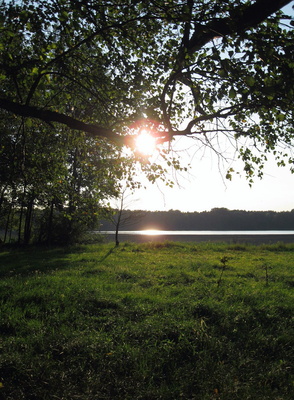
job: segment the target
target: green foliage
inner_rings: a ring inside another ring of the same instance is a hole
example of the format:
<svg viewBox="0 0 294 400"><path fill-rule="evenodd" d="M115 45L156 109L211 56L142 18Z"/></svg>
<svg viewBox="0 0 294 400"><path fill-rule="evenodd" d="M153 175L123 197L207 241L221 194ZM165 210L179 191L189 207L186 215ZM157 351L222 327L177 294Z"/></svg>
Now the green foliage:
<svg viewBox="0 0 294 400"><path fill-rule="evenodd" d="M137 134L141 121L154 123L154 133L158 138L158 142L169 141L176 135L188 135L199 139L199 146L207 145L222 153L218 146L220 134L226 136L239 149L245 172L251 181L257 168L258 177L263 175L262 167L268 152L274 153L279 166L288 165L292 171L293 161L290 151L293 141L293 18L277 10L289 2L269 0L265 8L263 1L237 1L213 2L201 1L184 3L173 1L160 2L140 1L129 3L124 1L70 2L59 0L54 2L25 0L21 2L1 1L0 75L2 92L0 102L3 118L9 117L6 111L48 122L56 121L73 129L84 130L87 134L106 138L110 142L130 144L130 135ZM159 178L162 171L147 170L151 182ZM50 114L51 110L59 114Z"/></svg>
<svg viewBox="0 0 294 400"><path fill-rule="evenodd" d="M79 234L92 227L103 207L107 206L109 199L118 195L122 180L127 180L129 187L134 189L139 186L134 177L138 162L142 162L142 169L153 183L158 178L164 179L166 168L124 150L122 138L114 143L94 134L88 135L76 131L84 130L74 125L53 125L42 113L47 110L69 117L71 121L80 121L93 127L95 123L108 133L113 125L120 134L127 134L137 122L139 99L149 99L159 75L145 66L146 76L141 71L145 55L145 44L160 27L159 23L148 21L136 22L137 7L133 11L121 1L121 9L116 5L93 4L85 6L79 3L59 1L55 2L28 2L1 2L1 50L0 61L2 97L6 106L8 99L27 107L38 106L37 117L49 124L41 124L35 115L27 114L17 117L18 111L14 110L13 115L1 110L0 165L0 228L4 231L5 241L16 240L21 243L27 243L31 241L60 242L74 241ZM146 27L145 35L138 36L136 32L137 24ZM180 168L176 161L165 156L166 162ZM152 47L161 46L158 40Z"/></svg>
<svg viewBox="0 0 294 400"><path fill-rule="evenodd" d="M288 400L292 399L293 339L293 244L256 246L215 243L167 243L123 244L118 249L109 244L59 248L3 249L0 254L1 270L0 296L2 341L0 364L0 397L20 399L32 398L51 399L52 395L67 400L77 397L81 399L185 399L200 398L206 400L216 398L245 399L279 399ZM227 266L221 285L217 286L220 272L220 261ZM269 269L265 277L264 265Z"/></svg>
<svg viewBox="0 0 294 400"><path fill-rule="evenodd" d="M9 242L12 231L17 237L17 241L21 243L29 243L30 241L63 243L76 240L78 236L95 225L103 207L107 204L107 199L118 194L120 187L120 181L124 175L127 167L131 168L132 160L128 160L122 156L120 151L109 145L102 140L86 138L82 135L72 132L63 137L60 132L55 132L50 129L45 129L32 121L29 125L19 121L20 127L15 131L11 119L2 124L4 132L0 139L2 149L0 163L1 168L0 177L1 200L0 205L0 226L5 232L4 241Z"/></svg>

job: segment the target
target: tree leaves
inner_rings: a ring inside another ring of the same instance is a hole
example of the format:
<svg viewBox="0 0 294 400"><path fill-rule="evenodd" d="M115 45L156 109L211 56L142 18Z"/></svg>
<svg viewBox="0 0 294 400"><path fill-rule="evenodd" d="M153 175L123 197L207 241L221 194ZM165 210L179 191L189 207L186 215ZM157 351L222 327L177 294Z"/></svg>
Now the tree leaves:
<svg viewBox="0 0 294 400"><path fill-rule="evenodd" d="M245 80L245 82L249 87L253 87L255 85L255 81L254 77L250 76L246 76L244 80Z"/></svg>
<svg viewBox="0 0 294 400"><path fill-rule="evenodd" d="M124 1L70 2L60 0L52 2L26 0L21 3L7 2L1 4L2 25L0 47L1 104L4 110L44 121L45 125L54 122L123 144L122 136L134 135L142 117L156 120L158 127L157 133L160 143L176 135L188 135L199 139L199 144L211 145L213 136L221 133L231 138L247 138L252 146L271 149L286 145L290 146L293 139L293 31L289 23L286 28L279 23L284 14L275 12L288 1L258 0L251 2L189 2L181 4L173 1L161 2L140 1L129 4ZM279 138L273 142L268 139L274 134ZM258 132L256 125L262 127Z"/></svg>

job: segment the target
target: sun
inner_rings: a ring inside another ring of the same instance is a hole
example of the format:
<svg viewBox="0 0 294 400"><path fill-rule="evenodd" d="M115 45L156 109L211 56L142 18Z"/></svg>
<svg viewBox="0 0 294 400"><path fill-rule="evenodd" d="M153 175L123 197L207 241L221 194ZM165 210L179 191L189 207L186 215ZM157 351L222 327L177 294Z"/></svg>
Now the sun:
<svg viewBox="0 0 294 400"><path fill-rule="evenodd" d="M147 130L143 129L140 134L139 134L135 140L135 147L137 151L144 155L149 155L153 154L156 149L156 138L150 134Z"/></svg>

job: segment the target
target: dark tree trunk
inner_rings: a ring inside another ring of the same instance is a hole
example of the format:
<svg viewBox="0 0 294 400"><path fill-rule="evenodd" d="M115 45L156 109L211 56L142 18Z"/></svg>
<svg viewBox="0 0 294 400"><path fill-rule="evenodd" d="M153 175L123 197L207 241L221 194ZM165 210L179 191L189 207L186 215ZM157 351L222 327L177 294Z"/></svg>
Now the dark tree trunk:
<svg viewBox="0 0 294 400"><path fill-rule="evenodd" d="M118 234L119 232L119 224L116 225L115 240L116 246L119 246Z"/></svg>
<svg viewBox="0 0 294 400"><path fill-rule="evenodd" d="M54 203L54 199L51 200L51 201L49 214L47 224L45 223L45 227L47 225L47 232L45 232L45 241L49 244L51 243L52 239L52 233L53 219Z"/></svg>
<svg viewBox="0 0 294 400"><path fill-rule="evenodd" d="M29 202L27 206L27 210L26 214L24 232L24 244L28 244L30 240L31 235L32 217L34 202L34 197L32 197Z"/></svg>
<svg viewBox="0 0 294 400"><path fill-rule="evenodd" d="M21 242L22 225L23 213L24 205L22 200L21 205L19 218L18 231L18 244L22 243Z"/></svg>
<svg viewBox="0 0 294 400"><path fill-rule="evenodd" d="M10 220L12 209L12 203L11 205L10 203L9 208L7 215L6 223L5 228L5 232L3 242L6 243L7 236L8 234L9 226L11 219Z"/></svg>

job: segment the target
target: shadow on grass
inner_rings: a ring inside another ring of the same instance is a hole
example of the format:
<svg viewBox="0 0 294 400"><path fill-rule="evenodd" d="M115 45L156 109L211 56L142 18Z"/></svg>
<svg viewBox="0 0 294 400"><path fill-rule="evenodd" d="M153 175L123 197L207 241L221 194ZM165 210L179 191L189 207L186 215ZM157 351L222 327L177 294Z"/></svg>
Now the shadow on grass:
<svg viewBox="0 0 294 400"><path fill-rule="evenodd" d="M105 261L114 251L117 247L115 246L111 248L101 259L97 260L99 263Z"/></svg>
<svg viewBox="0 0 294 400"><path fill-rule="evenodd" d="M63 247L55 248L40 246L29 246L25 247L13 246L1 247L0 258L0 277L25 276L33 274L37 272L41 273L68 267L70 262L68 255L81 252L82 246Z"/></svg>
<svg viewBox="0 0 294 400"><path fill-rule="evenodd" d="M20 247L18 246L10 246L2 247L0 253L0 278L16 276L26 276L31 275L37 272L41 273L68 268L72 263L76 263L78 261L73 261L70 257L70 255L82 253L86 251L86 246L82 245L74 245L72 246L59 247L33 246ZM114 251L116 248L115 246L109 249L106 254L96 261L100 263L107 259Z"/></svg>

